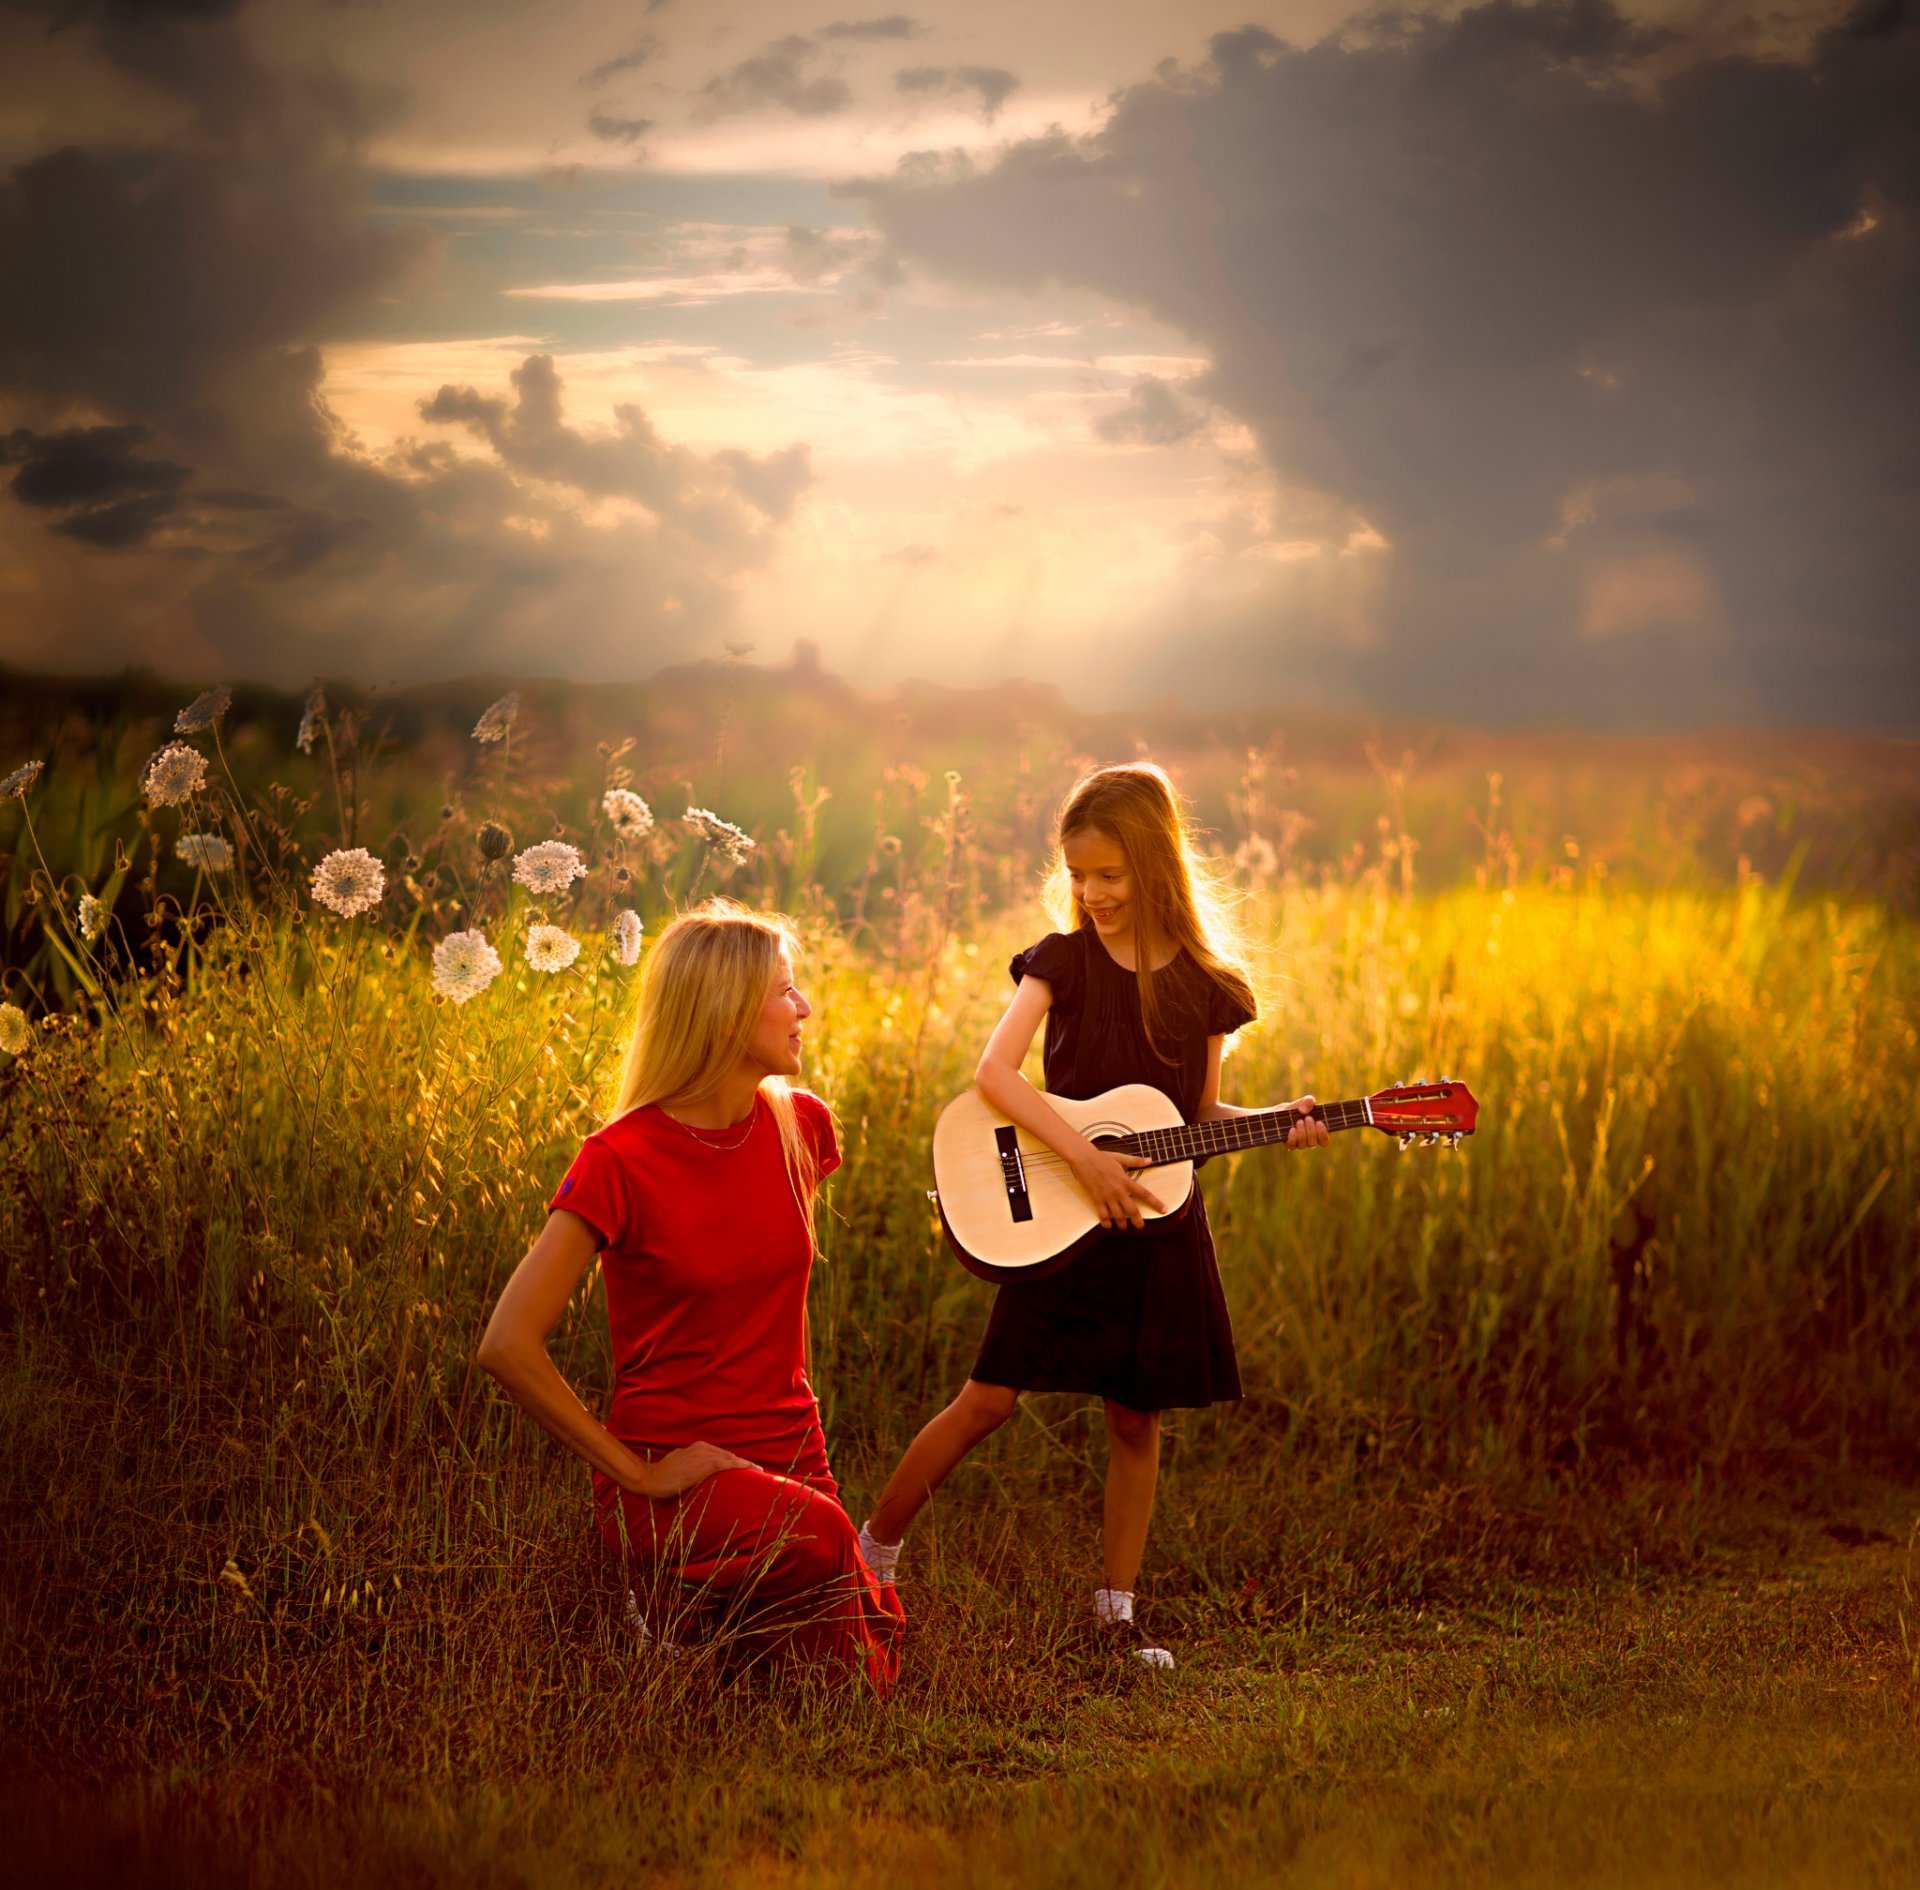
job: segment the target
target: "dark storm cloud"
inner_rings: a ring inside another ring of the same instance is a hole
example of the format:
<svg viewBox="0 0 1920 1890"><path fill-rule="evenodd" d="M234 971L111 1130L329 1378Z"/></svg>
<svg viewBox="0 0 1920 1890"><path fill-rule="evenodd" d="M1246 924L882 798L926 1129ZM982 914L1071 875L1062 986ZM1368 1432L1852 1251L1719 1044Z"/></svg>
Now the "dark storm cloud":
<svg viewBox="0 0 1920 1890"><path fill-rule="evenodd" d="M822 53L816 39L791 34L708 81L697 96L695 109L707 119L756 110L768 105L779 106L801 117L823 117L847 111L854 100L851 90L837 75L810 71Z"/></svg>
<svg viewBox="0 0 1920 1890"><path fill-rule="evenodd" d="M549 668L628 673L686 653L714 633L810 478L806 450L701 457L662 441L635 409L602 435L566 426L551 362L529 362L511 403L448 389L447 410L498 434L498 449L480 457L413 440L376 459L340 425L327 404L324 342L429 274L437 246L423 230L372 221L364 142L392 102L333 73L270 66L229 9L94 6L66 14L91 59L180 109L107 147L42 149L0 179L0 461L12 474L0 504L0 552L15 607L0 622L0 648L12 660L66 665L155 661L169 668L297 679L319 668L381 676L524 665L533 650ZM31 94L32 68L0 60L0 110ZM626 495L646 509L609 510L604 501Z"/></svg>
<svg viewBox="0 0 1920 1890"><path fill-rule="evenodd" d="M1298 51L1257 28L1219 37L1201 70L1166 70L1123 96L1097 136L1029 139L977 175L927 164L862 191L898 253L946 276L984 286L1086 285L1152 311L1203 342L1216 364L1199 391L1248 422L1283 483L1339 497L1393 546L1374 647L1319 652L1349 686L1445 714L1742 715L1912 723L1920 718L1920 598L1909 547L1920 540L1920 31L1891 5L1820 35L1802 64L1740 56L1632 26L1602 0L1528 6L1497 0L1452 18L1396 16ZM1219 668L1286 661L1271 619L1222 636ZM1670 498L1651 513L1631 496L1658 485Z"/></svg>
<svg viewBox="0 0 1920 1890"><path fill-rule="evenodd" d="M597 89L613 78L640 68L652 60L660 50L660 42L655 35L647 35L628 51L610 58L583 75L580 84L587 89Z"/></svg>
<svg viewBox="0 0 1920 1890"><path fill-rule="evenodd" d="M982 115L989 120L996 116L1000 108L1020 83L1016 75L1006 69L973 65L946 67L928 65L903 69L895 74L895 88L903 93L944 97L972 94L977 97Z"/></svg>
<svg viewBox="0 0 1920 1890"><path fill-rule="evenodd" d="M604 108L596 108L588 118L588 128L592 135L604 141L634 146L653 128L653 120L642 118L623 118Z"/></svg>
<svg viewBox="0 0 1920 1890"><path fill-rule="evenodd" d="M819 37L830 40L903 40L921 36L927 29L911 17L897 14L861 21L844 21L832 23L820 29Z"/></svg>
<svg viewBox="0 0 1920 1890"><path fill-rule="evenodd" d="M1205 417L1178 396L1172 385L1157 377L1144 375L1135 380L1124 405L1094 420L1095 435L1112 443L1163 446L1176 444L1195 435L1205 427Z"/></svg>

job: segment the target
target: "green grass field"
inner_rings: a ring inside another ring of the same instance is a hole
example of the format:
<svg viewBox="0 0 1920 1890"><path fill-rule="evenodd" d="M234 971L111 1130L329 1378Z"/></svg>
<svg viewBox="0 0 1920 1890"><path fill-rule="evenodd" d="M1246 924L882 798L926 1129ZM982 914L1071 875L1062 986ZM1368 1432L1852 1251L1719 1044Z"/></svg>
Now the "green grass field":
<svg viewBox="0 0 1920 1890"><path fill-rule="evenodd" d="M1254 1152L1205 1171L1249 1394L1243 1405L1173 1417L1143 1592L1182 1652L1172 1677L1109 1669L1078 1638L1096 1561L1102 1444L1089 1406L1037 1397L954 1478L909 1546L907 1679L886 1704L638 1648L588 1526L586 1478L471 1368L479 1325L603 1098L631 996L605 927L720 884L796 911L815 1005L808 1080L836 1105L848 1156L823 1205L810 1326L830 1445L856 1517L915 1428L965 1376L988 1293L945 1254L925 1196L927 1134L1004 1001L1006 955L1045 923L1000 869L965 786L895 781L864 855L823 866L804 803L736 870L668 820L631 845L572 815L588 878L542 903L476 850L486 817L531 840L553 831L551 782L498 763L412 809L374 913L340 919L307 895L310 868L382 791L372 771L298 797L236 781L215 763L196 803L140 812L138 843L88 859L50 836L88 833L70 770L14 803L12 981L27 1046L0 1069L3 1736L24 1882L472 1883L1905 1883L1920 1866L1920 1610L1913 1557L1920 1323L1920 938L1896 902L1733 879L1659 887L1561 862L1428 886L1403 806L1341 871L1241 858L1268 1004L1225 1065L1231 1098L1353 1097L1406 1075L1452 1073L1481 1097L1481 1131L1456 1155L1350 1134L1311 1158ZM467 1005L433 996L428 949L465 925L486 929L507 969ZM554 1344L589 1399L607 1388L604 1312L590 1277ZM532 970L519 943L536 914L582 941L568 970ZM228 836L232 870L186 873L171 849L179 828ZM108 929L87 940L75 902L113 886ZM590 811L620 762L570 790Z"/></svg>

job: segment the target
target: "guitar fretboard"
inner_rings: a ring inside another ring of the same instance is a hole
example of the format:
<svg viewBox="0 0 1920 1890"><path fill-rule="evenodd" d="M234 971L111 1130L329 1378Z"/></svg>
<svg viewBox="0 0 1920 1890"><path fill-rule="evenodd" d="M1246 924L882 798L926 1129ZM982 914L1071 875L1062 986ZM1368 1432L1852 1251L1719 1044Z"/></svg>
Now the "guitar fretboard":
<svg viewBox="0 0 1920 1890"><path fill-rule="evenodd" d="M1331 1133L1370 1125L1369 1105L1364 1099L1316 1105L1310 1112L1279 1108L1164 1129L1139 1132L1113 1141L1113 1147L1142 1156L1155 1165L1233 1152L1284 1141L1294 1124L1306 1114L1323 1120Z"/></svg>

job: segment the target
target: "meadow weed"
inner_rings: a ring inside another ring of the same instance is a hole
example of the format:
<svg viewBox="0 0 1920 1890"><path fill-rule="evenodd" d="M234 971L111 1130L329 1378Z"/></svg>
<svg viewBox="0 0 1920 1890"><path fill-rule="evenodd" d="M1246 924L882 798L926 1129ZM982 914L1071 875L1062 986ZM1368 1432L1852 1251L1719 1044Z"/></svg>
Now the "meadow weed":
<svg viewBox="0 0 1920 1890"><path fill-rule="evenodd" d="M1487 789L1482 856L1452 883L1427 882L1404 766L1376 771L1376 826L1338 865L1309 863L1270 764L1245 758L1222 841L1276 995L1225 1066L1236 1100L1356 1097L1405 1076L1461 1076L1481 1098L1480 1131L1462 1151L1404 1154L1357 1134L1308 1162L1253 1152L1204 1171L1249 1396L1171 1419L1149 1585L1204 1655L1162 1692L1120 1685L1077 1645L1067 1594L1096 1531L1098 1414L1072 1399L1036 1398L955 1476L918 1535L909 1680L891 1707L736 1669L722 1633L675 1660L672 1598L646 1603L655 1645L639 1658L622 1576L593 1547L583 1476L473 1368L475 1339L553 1184L606 1107L646 939L673 908L713 888L794 913L813 1024L806 1080L835 1105L846 1160L821 1201L811 1357L837 1473L856 1516L912 1430L965 1377L989 1293L948 1256L925 1189L932 1119L969 1075L1037 916L1030 894L1046 784L985 812L962 774L893 763L861 810L862 850L833 854L821 824L835 784L796 769L777 817L747 830L710 780L641 781L618 743L573 783L542 770L539 714L506 695L481 713L460 771L389 794L368 728L317 689L277 739L288 781L269 774L224 691L188 704L177 740L140 765L142 730L104 744L120 774L14 771L0 1079L0 1205L6 1741L113 1806L107 1825L236 1858L230 1817L255 1819L254 1851L295 1880L292 1808L344 1792L378 1875L425 1851L471 1876L490 1839L517 1882L553 1831L582 1882L714 1856L832 1882L829 1831L854 1827L870 1858L941 1881L1011 1882L1036 1846L1058 1880L1198 1882L1340 1825L1338 1779L1369 1778L1401 1836L1448 1814L1404 1785L1473 1730L1457 1789L1526 1759L1528 1726L1570 1726L1570 1751L1616 1782L1654 1745L1597 1633L1705 1634L1648 1696L1694 1725L1711 1662L1756 1677L1732 1737L1817 1698L1824 1662L1862 1662L1857 1712L1832 1734L1873 1780L1914 1709L1913 1603L1886 1585L1756 1653L1731 1594L1686 1627L1667 1581L1702 1578L1743 1495L1899 1473L1920 1430L1920 1129L1905 1106L1920 1058L1920 949L1893 904L1765 880L1645 886L1572 850L1523 862L1500 782ZM555 1361L592 1402L612 1378L596 1268L554 1333ZM1478 1650L1394 1668L1443 1624ZM219 1776L223 1812L197 1824L186 1780ZM603 1856L621 1791L654 1809ZM1493 1820L1475 1869L1521 1841ZM1855 1830L1834 1856L1878 1857Z"/></svg>

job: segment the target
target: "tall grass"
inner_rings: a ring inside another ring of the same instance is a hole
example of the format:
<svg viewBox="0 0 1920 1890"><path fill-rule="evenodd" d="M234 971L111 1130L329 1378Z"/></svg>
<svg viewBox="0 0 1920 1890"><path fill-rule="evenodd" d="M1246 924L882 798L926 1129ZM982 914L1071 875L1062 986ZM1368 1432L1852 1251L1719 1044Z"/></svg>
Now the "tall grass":
<svg viewBox="0 0 1920 1890"><path fill-rule="evenodd" d="M485 814L545 833L503 755L496 780L411 826L378 915L341 921L304 895L312 860L350 824L241 795L228 776L193 817L233 836L237 871L170 894L150 861L133 861L118 935L89 946L70 921L76 885L43 878L36 907L83 974L0 1077L1 1398L6 1730L89 1770L163 1776L219 1764L322 1780L552 1776L567 1754L660 1742L650 1777L755 1737L771 1696L700 1659L634 1665L615 1576L591 1551L582 1473L475 1375L471 1352L494 1295L604 1100L631 999L603 926L623 899L655 918L721 870L667 824L636 849L584 832L590 879L548 912L587 941L573 969L543 975L517 949L533 902L472 850ZM1148 1584L1245 1661L1315 1611L1420 1603L1479 1567L1555 1569L1685 1549L1674 1496L1824 1464L1911 1462L1920 1404L1910 1366L1920 1329L1920 1136L1907 1103L1920 1057L1920 957L1912 924L1875 905L1796 897L1781 887L1646 893L1581 872L1422 893L1407 832L1389 817L1382 846L1344 879L1255 866L1254 915L1279 998L1232 1048L1223 1088L1241 1102L1358 1096L1402 1076L1457 1075L1481 1098L1480 1130L1463 1151L1402 1153L1367 1133L1308 1158L1259 1151L1203 1171L1250 1396L1243 1405L1175 1416ZM961 782L878 804L867 860L828 898L814 878L807 782L734 887L799 909L814 1025L807 1079L836 1105L847 1158L824 1199L809 1324L830 1446L856 1514L916 1426L966 1375L989 1295L945 1253L925 1190L932 1118L964 1083L1038 917L1000 907ZM957 1764L991 1724L996 1763L1104 1684L1076 1653L1059 1575L1092 1543L1100 1456L1087 1405L1036 1398L950 1484L915 1543L935 1609L913 1657L939 1684L901 1709L932 1763ZM478 922L497 939L508 970L465 1006L433 997L424 958L437 934ZM591 1403L610 1388L601 1283L589 1274L553 1338L558 1363ZM864 1707L847 1699L778 1708L796 1750L855 1764ZM660 1836L661 1861L698 1847L700 1812Z"/></svg>

